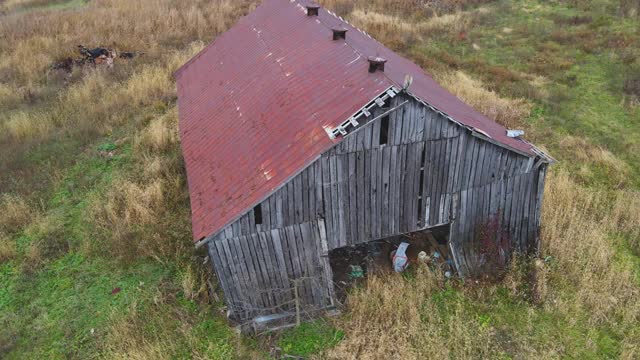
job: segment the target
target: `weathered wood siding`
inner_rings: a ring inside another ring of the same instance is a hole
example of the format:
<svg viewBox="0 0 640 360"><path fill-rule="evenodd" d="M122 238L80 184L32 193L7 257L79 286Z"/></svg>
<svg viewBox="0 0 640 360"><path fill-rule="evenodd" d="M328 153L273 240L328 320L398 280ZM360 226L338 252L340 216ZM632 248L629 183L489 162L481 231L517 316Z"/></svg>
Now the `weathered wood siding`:
<svg viewBox="0 0 640 360"><path fill-rule="evenodd" d="M291 312L295 311L296 301L294 287L298 287L298 300L300 307L306 311L327 308L333 304L333 285L327 280L332 278L328 261L324 223L320 222L308 222L236 237L232 237L210 242L208 246L209 255L213 261L230 310L238 320L245 320L261 314ZM297 279L298 283L294 284L293 279Z"/></svg>
<svg viewBox="0 0 640 360"><path fill-rule="evenodd" d="M320 219L326 227L326 248L332 249L405 233L441 224L451 223L451 248L459 271L464 275L478 268L483 260L477 253L480 228L490 226L499 228L500 240L506 238L509 244L504 251L536 249L545 165L534 169L534 160L474 136L470 131L450 121L407 95L398 95L391 101L390 108L404 104L391 114L361 126L261 203L261 223L257 224L254 211L250 211L228 227L210 242L211 257L216 259L215 265L230 303L241 311L245 310L240 304L250 301L253 308L273 309L281 300L252 296L251 289L275 288L286 285L287 279L320 273L318 254L324 253L317 244L318 237L306 236L299 227L316 227ZM276 242L286 238L287 244L280 243L281 252L274 246L271 252L255 253L256 244ZM386 110L380 107L371 115L372 120ZM249 275L243 278L244 273L263 274L263 278ZM296 268L293 264L300 260L306 263ZM312 302L318 307L328 301ZM289 244L299 240L294 250ZM289 264L285 271L281 263ZM272 237L278 233L277 241Z"/></svg>

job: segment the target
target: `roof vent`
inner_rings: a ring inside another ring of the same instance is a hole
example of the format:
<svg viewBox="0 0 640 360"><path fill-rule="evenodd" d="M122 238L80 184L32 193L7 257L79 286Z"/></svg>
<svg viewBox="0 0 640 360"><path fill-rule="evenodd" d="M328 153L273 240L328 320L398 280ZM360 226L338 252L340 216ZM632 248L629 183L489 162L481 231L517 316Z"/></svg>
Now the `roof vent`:
<svg viewBox="0 0 640 360"><path fill-rule="evenodd" d="M333 35L333 40L346 39L346 33L348 30L344 28L340 27L338 28L334 28L332 29Z"/></svg>
<svg viewBox="0 0 640 360"><path fill-rule="evenodd" d="M318 12L320 7L321 6L313 4L315 5L308 5L306 6L307 10L307 15L310 16L318 16Z"/></svg>
<svg viewBox="0 0 640 360"><path fill-rule="evenodd" d="M374 57L370 57L368 58L369 64L369 73L373 73L379 70L383 72L384 72L384 70L385 64L387 60L381 57L376 56Z"/></svg>

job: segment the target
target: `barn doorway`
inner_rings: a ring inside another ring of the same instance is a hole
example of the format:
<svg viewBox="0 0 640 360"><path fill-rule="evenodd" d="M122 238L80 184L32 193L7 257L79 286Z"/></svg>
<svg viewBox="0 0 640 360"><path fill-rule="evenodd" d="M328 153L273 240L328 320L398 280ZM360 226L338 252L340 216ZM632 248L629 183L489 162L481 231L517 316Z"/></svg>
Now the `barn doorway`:
<svg viewBox="0 0 640 360"><path fill-rule="evenodd" d="M409 244L405 251L408 264L407 270L415 268L419 261L425 261L418 259L420 253L424 252L429 258L428 260L440 269L452 275L455 268L453 264L448 244L449 230L450 225L444 225L423 230L372 241L352 246L337 248L329 252L329 260L332 271L336 297L339 302L343 303L349 290L355 286L364 282L369 274L394 272L393 257L402 242Z"/></svg>

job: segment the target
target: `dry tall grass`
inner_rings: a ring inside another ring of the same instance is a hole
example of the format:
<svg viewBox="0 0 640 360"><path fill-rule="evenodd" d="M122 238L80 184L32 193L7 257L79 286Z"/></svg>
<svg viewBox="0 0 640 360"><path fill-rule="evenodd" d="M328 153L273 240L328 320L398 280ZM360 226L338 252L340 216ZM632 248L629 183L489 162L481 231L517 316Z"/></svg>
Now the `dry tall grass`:
<svg viewBox="0 0 640 360"><path fill-rule="evenodd" d="M640 290L637 277L631 263L618 260L617 247L634 247L639 250L637 240L640 235L640 193L633 191L619 191L609 192L585 188L578 185L565 173L553 174L549 177L545 197L542 224L542 235L543 253L553 256L557 261L558 267L550 274L551 288L556 289L545 303L562 312L570 313L573 307L583 307L587 309L594 325L604 322L617 323L621 325L634 325L640 321ZM561 286L569 284L577 291L577 298L567 302ZM618 245L612 238L617 240L624 243Z"/></svg>
<svg viewBox="0 0 640 360"><path fill-rule="evenodd" d="M170 47L176 48L195 39L208 39L226 29L238 15L246 11L249 2L224 0L208 1L190 1L186 3L178 3L167 0L136 1L116 0L98 0L87 5L82 11L82 17L73 11L63 12L36 12L12 14L5 16L0 23L0 52L4 55L0 61L0 73L10 78L19 86L33 84L34 80L47 81L42 76L53 61L61 57L75 55L77 44L113 46L120 48L142 51L151 58L163 55Z"/></svg>
<svg viewBox="0 0 640 360"><path fill-rule="evenodd" d="M158 258L179 258L192 252L188 231L184 231L180 239L170 238L167 233L174 233L176 229L171 230L172 223L168 219L180 218L180 225L188 226L188 210L186 206L187 197L181 159L174 154L178 154L177 111L175 107L164 114L150 121L148 125L135 133L133 143L136 166L143 170L134 179L118 178L112 182L106 192L91 201L92 222L102 229L109 238L106 244L116 256L126 259L130 259L141 256L148 256Z"/></svg>
<svg viewBox="0 0 640 360"><path fill-rule="evenodd" d="M170 74L205 46L202 39L208 40L227 28L254 4L251 0L233 1L228 0L176 2L169 0L135 1L114 0L97 0L78 10L17 12L2 16L0 23L0 94L12 94L0 99L0 146L15 149L0 158L0 167L9 171L0 174L0 185L11 184L10 191L27 192L31 187L27 183L23 188L6 176L12 171L34 165L26 162L23 155L37 144L49 144L62 136L68 136L80 143L86 143L97 137L109 134L116 128L125 124L133 124L135 128L144 125L146 120L141 114L166 106L175 99L175 87ZM77 44L92 46L107 46L122 50L132 50L144 54L132 60L118 60L113 69L94 69L90 67L74 70L70 75L50 68L53 63L67 57L77 57ZM37 172L39 167L27 170Z"/></svg>
<svg viewBox="0 0 640 360"><path fill-rule="evenodd" d="M473 79L466 74L460 71L436 74L436 78L440 84L461 99L488 117L494 120L509 129L521 129L526 128L524 121L529 115L532 107L531 103L524 99L507 99L501 97L493 91L485 89L480 81Z"/></svg>
<svg viewBox="0 0 640 360"><path fill-rule="evenodd" d="M619 261L612 238L616 233L634 244L627 244L639 250L637 240L640 235L640 193L631 191L594 191L576 184L566 172L551 173L547 182L542 233L543 255L552 257L553 267L536 261L535 300L547 313L568 318L588 314L590 325L606 325L620 329L625 333L621 356L625 358L635 358L639 353L637 325L640 320L640 289L637 276L629 263ZM507 286L514 294L532 285L526 273L519 273L514 265L514 272L509 274L502 284L480 288L466 287L460 292L443 298L443 280L427 271L418 271L415 279L407 280L399 276L370 279L364 288L349 297L349 315L338 323L347 331L346 339L328 353L328 357L339 359L371 359L394 358L416 359L431 358L486 358L504 355L505 351L516 357L554 358L562 353L561 345L551 340L547 343L528 343L527 334L505 334L483 323L465 305L465 301L485 298L496 291L498 286ZM523 314L526 327L535 325ZM535 305L529 305L529 312L538 311Z"/></svg>
<svg viewBox="0 0 640 360"><path fill-rule="evenodd" d="M7 235L0 231L0 263L10 260L16 257L17 253L15 241Z"/></svg>
<svg viewBox="0 0 640 360"><path fill-rule="evenodd" d="M608 180L615 184L615 188L624 188L629 182L629 174L630 172L629 165L606 149L595 145L583 138L575 136L567 135L560 140L559 147L567 154L566 158L571 158L582 166L575 175L583 178L591 176L591 172L587 165L591 165L605 172Z"/></svg>
<svg viewBox="0 0 640 360"><path fill-rule="evenodd" d="M34 211L21 196L6 194L1 194L0 199L0 233L4 232L9 233L17 231L26 225L33 219Z"/></svg>
<svg viewBox="0 0 640 360"><path fill-rule="evenodd" d="M33 140L39 140L48 137L53 128L51 121L40 113L28 113L23 111L19 111L10 115L3 125L4 129L2 129L4 133L11 137L16 141Z"/></svg>
<svg viewBox="0 0 640 360"><path fill-rule="evenodd" d="M137 135L134 141L134 145L137 151L144 152L165 151L170 149L178 142L177 109L175 106L166 114L156 119L152 120L150 124ZM152 165L156 160L149 161Z"/></svg>
<svg viewBox="0 0 640 360"><path fill-rule="evenodd" d="M405 280L399 275L384 277L373 277L368 280L365 288L350 296L348 320L342 322L347 336L336 348L329 351L326 357L334 359L411 359L442 358L458 359L469 358L488 358L498 353L496 344L491 339L491 331L480 323L464 309L466 305L462 297L453 297L434 302L433 294L442 289L444 280L427 269L421 267L413 280Z"/></svg>
<svg viewBox="0 0 640 360"><path fill-rule="evenodd" d="M435 34L445 34L454 37L469 30L473 23L479 15L487 14L487 10L482 8L470 11L460 10L473 3L480 3L476 1L419 1L415 0L385 1L361 1L328 0L320 2L327 7L335 10L338 14L346 17L352 24L369 33L378 40L395 50L403 50L417 41L423 41Z"/></svg>
<svg viewBox="0 0 640 360"><path fill-rule="evenodd" d="M323 0L319 2L328 8L332 9L341 14L345 14L356 9L366 9L373 12L399 14L409 17L421 18L440 15L455 12L459 12L473 5L477 5L490 2L486 0L395 0L391 1L383 0Z"/></svg>
<svg viewBox="0 0 640 360"><path fill-rule="evenodd" d="M103 355L112 359L134 359L138 360L155 359L171 359L171 354L175 353L176 345L175 341L166 341L174 335L169 332L169 324L164 324L164 326L158 326L154 324L155 330L151 338L139 330L150 325L141 314L137 310L137 303L130 307L129 312L126 316L114 315L111 321L111 326L103 341ZM157 318L171 318L171 314L159 314ZM163 311L154 307L153 313Z"/></svg>

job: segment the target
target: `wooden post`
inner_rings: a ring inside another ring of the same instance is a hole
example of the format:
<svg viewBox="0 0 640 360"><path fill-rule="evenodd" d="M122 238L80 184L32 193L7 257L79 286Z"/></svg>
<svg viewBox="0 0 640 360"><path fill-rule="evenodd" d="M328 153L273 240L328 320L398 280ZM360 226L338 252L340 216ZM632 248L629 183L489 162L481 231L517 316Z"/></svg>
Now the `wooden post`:
<svg viewBox="0 0 640 360"><path fill-rule="evenodd" d="M300 326L301 321L300 316L300 305L298 289L298 279L295 279L291 281L293 281L294 289L295 308L296 312L296 327Z"/></svg>

